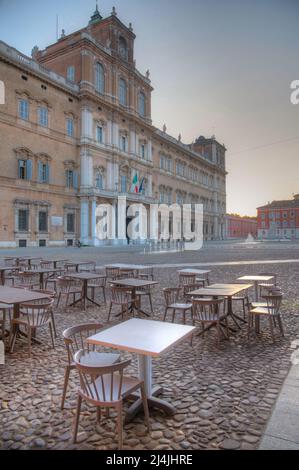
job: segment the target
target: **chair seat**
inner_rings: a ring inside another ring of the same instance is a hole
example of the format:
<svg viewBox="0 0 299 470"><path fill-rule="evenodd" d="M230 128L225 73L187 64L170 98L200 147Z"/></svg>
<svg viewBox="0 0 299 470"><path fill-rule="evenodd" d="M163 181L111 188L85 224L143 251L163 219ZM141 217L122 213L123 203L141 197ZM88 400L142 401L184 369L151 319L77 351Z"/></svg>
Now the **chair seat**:
<svg viewBox="0 0 299 470"><path fill-rule="evenodd" d="M271 312L271 307L268 308L264 307L258 307L251 310L250 311L251 314L262 315L275 315L275 313Z"/></svg>
<svg viewBox="0 0 299 470"><path fill-rule="evenodd" d="M180 309L185 310L190 309L192 308L192 304L190 303L176 303L169 305L169 308L178 309Z"/></svg>
<svg viewBox="0 0 299 470"><path fill-rule="evenodd" d="M256 308L262 307L266 308L267 307L267 303L265 302L253 302L250 304L253 309Z"/></svg>
<svg viewBox="0 0 299 470"><path fill-rule="evenodd" d="M242 296L234 296L233 295L232 300L245 300L249 297L246 295Z"/></svg>
<svg viewBox="0 0 299 470"><path fill-rule="evenodd" d="M90 351L84 355L81 359L81 364L87 366L108 366L113 364L119 361L120 359L120 355L116 353L107 353L94 351ZM71 364L75 367L75 362Z"/></svg>
<svg viewBox="0 0 299 470"><path fill-rule="evenodd" d="M113 379L112 392L111 394L111 374L104 375L100 378L95 381L95 386L90 386L90 390L93 396L94 400L105 402L114 401L118 401L119 399L118 393L119 395L120 380L121 376L116 372ZM141 380L133 377L123 376L122 380L121 391L121 398L123 398L140 386ZM81 389L81 393L84 397L86 395ZM102 380L103 378L104 388L102 385ZM105 396L104 398L103 391L103 387L104 389ZM89 395L87 398L91 398Z"/></svg>
<svg viewBox="0 0 299 470"><path fill-rule="evenodd" d="M143 295L147 295L152 293L150 291L140 290L141 291L136 291L136 295L138 296Z"/></svg>
<svg viewBox="0 0 299 470"><path fill-rule="evenodd" d="M273 284L259 283L259 287L270 288L274 287L276 285L272 283Z"/></svg>

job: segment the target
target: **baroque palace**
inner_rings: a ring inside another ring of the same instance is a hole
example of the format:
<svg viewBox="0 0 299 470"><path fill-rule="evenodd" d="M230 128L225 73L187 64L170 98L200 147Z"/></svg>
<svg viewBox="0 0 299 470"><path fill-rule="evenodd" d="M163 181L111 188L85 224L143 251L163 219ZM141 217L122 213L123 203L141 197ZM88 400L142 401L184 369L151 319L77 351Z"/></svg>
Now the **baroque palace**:
<svg viewBox="0 0 299 470"><path fill-rule="evenodd" d="M207 139L201 136L189 145L182 143L181 136L175 138L167 134L166 125L161 132L151 124L151 94L153 90L148 71L143 75L136 68L134 57L134 35L131 23L128 28L118 18L114 7L110 16L103 19L97 8L86 27L69 35L62 34L59 40L44 50L33 47L31 59L0 40L0 79L5 85L5 102L0 108L0 247L33 246L71 246L77 238L86 244L95 245L100 243L96 236L96 208L99 203L116 205L117 195L126 195L128 205L140 202L147 207L154 203L174 204L202 203L204 207L204 220L203 227L205 239L225 239L226 186L225 148L212 137ZM113 235L118 236L117 215L114 211ZM121 244L127 240L113 240Z"/></svg>

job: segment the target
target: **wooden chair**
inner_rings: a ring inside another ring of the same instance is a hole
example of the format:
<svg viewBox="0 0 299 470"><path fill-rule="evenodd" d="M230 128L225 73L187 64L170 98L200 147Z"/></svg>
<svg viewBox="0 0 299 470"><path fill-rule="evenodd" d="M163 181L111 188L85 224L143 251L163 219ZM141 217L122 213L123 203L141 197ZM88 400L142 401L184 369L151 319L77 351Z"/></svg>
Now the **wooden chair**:
<svg viewBox="0 0 299 470"><path fill-rule="evenodd" d="M51 299L55 300L57 296L56 293L56 291L47 289L34 289L35 292L39 292L44 294L48 296ZM54 337L57 338L57 334L55 321L54 314L53 305L51 306L50 313L52 322L54 333ZM54 305L54 302L53 303Z"/></svg>
<svg viewBox="0 0 299 470"><path fill-rule="evenodd" d="M31 338L35 333L38 328L48 325L49 327L52 345L55 350L55 346L53 332L53 328L51 316L51 311L53 304L53 299L42 299L32 303L28 303L20 304L20 317L11 320L10 339L10 351L13 352L17 334L17 327L23 326L26 332L28 340L28 347L29 357L31 357Z"/></svg>
<svg viewBox="0 0 299 470"><path fill-rule="evenodd" d="M257 301L250 302L250 304L249 308L252 309L260 307L265 307L265 309L268 305L266 299L262 301ZM274 286L270 288L269 287L268 293L269 295L274 294L282 294L282 289L278 286ZM264 298L264 297L265 296L261 297Z"/></svg>
<svg viewBox="0 0 299 470"><path fill-rule="evenodd" d="M82 268L79 267L79 271L82 272L95 272L96 270L96 263L95 261L91 261L85 264L84 264Z"/></svg>
<svg viewBox="0 0 299 470"><path fill-rule="evenodd" d="M143 381L139 379L124 375L124 369L132 362L129 360L116 364L108 366L85 365L85 358L84 351L80 350L75 354L74 359L80 378L80 387L78 390L78 396L73 437L73 442L76 443L82 399L86 401L90 404L97 407L97 418L101 419L101 408L114 408L117 413L118 449L122 449L123 439L122 433L123 429L122 420L123 400L132 394L134 391L139 390L142 398L145 418L148 430L150 430L147 398Z"/></svg>
<svg viewBox="0 0 299 470"><path fill-rule="evenodd" d="M264 281L259 283L260 295L261 296L263 296L263 293L269 294L269 289L277 285L277 275L276 273L263 272L258 274L258 275L265 276L273 276L273 279L269 281Z"/></svg>
<svg viewBox="0 0 299 470"><path fill-rule="evenodd" d="M107 366L118 362L120 358L120 354L98 352L95 345L91 345L86 342L87 338L99 332L103 327L103 325L99 323L88 323L84 324L80 324L69 328L63 331L63 336L67 352L67 358L68 362L65 369L64 385L61 406L63 410L65 401L69 379L71 370L76 369L74 358L75 353L80 350L84 350L86 354L85 355L84 361L90 365Z"/></svg>
<svg viewBox="0 0 299 470"><path fill-rule="evenodd" d="M5 285L7 285L9 281L10 283L11 281L11 286L14 287L15 283L15 282L18 278L18 272L19 272L18 268L5 272Z"/></svg>
<svg viewBox="0 0 299 470"><path fill-rule="evenodd" d="M237 303L241 303L242 306L243 316L245 320L246 314L246 309L249 310L250 306L249 296L248 289L245 290L240 293L240 294L232 296L232 304Z"/></svg>
<svg viewBox="0 0 299 470"><path fill-rule="evenodd" d="M75 302L77 294L81 296L82 296L82 282L68 277L67 276L57 277L56 282L57 294L58 294L56 307L58 307L61 299L64 294L66 298L65 303L65 307L68 305L69 297L73 295L73 302Z"/></svg>
<svg viewBox="0 0 299 470"><path fill-rule="evenodd" d="M142 279L153 280L154 280L154 268L153 266L149 266L145 268L138 274L138 278Z"/></svg>
<svg viewBox="0 0 299 470"><path fill-rule="evenodd" d="M125 287L120 287L112 285L111 288L111 297L109 306L108 317L107 322L109 322L112 309L113 305L116 305L121 307L120 316L121 314L122 320L124 315L124 314L128 314L129 310L129 308L132 304L132 293Z"/></svg>
<svg viewBox="0 0 299 470"><path fill-rule="evenodd" d="M141 300L143 297L147 297L149 301L152 315L153 313L152 294L152 286L148 285L149 286L140 287L135 291L138 307L141 308Z"/></svg>
<svg viewBox="0 0 299 470"><path fill-rule="evenodd" d="M106 274L106 278L109 280L114 280L119 276L120 272L119 268L115 267L106 267L105 270Z"/></svg>
<svg viewBox="0 0 299 470"><path fill-rule="evenodd" d="M197 282L193 284L189 284L185 285L183 290L184 294L184 300L188 301L186 302L191 302L191 298L190 293L191 292L198 289L202 288L203 286L201 282Z"/></svg>
<svg viewBox="0 0 299 470"><path fill-rule="evenodd" d="M189 285L202 284L196 280L196 274L190 273L179 273L179 286L182 290L184 300L187 296L187 292L189 292L188 287ZM203 288L203 284L199 286Z"/></svg>
<svg viewBox="0 0 299 470"><path fill-rule="evenodd" d="M115 278L115 280L120 279L136 278L136 274L134 269L121 269L120 268L119 273Z"/></svg>
<svg viewBox="0 0 299 470"><path fill-rule="evenodd" d="M95 294L96 290L98 290L102 291L105 305L106 303L106 277L100 277L102 278L97 278L93 279L88 282L88 289L91 289L91 293L93 301L95 298Z"/></svg>
<svg viewBox="0 0 299 470"><path fill-rule="evenodd" d="M178 312L183 314L183 323L186 324L186 314L189 310L192 319L192 303L183 303L179 302L179 298L181 290L180 286L174 288L164 288L163 291L165 302L165 311L163 321L165 321L167 316L168 310L172 310L172 322L174 322L176 313Z"/></svg>
<svg viewBox="0 0 299 470"><path fill-rule="evenodd" d="M255 331L255 334L259 333L260 327L260 318L263 317L268 318L269 322L270 331L273 343L275 342L274 329L276 326L276 319L282 338L284 335L284 331L282 322L280 309L282 301L283 295L281 292L275 292L268 295L264 295L263 297L267 303L267 307L258 307L254 308L249 311L248 320L248 341L250 338L250 333Z"/></svg>
<svg viewBox="0 0 299 470"><path fill-rule="evenodd" d="M225 303L224 299L217 299L197 298L192 300L193 321L197 320L201 323L203 335L207 329L205 326L207 323L209 329L211 325L216 327L217 333L217 342L218 348L220 345L220 337L222 332L225 338L229 338L229 331L227 314L225 308ZM225 329L222 324L223 320L225 323Z"/></svg>
<svg viewBox="0 0 299 470"><path fill-rule="evenodd" d="M40 287L40 283L39 278L37 274L33 272L21 271L20 271L16 273L15 280L15 284L17 284L17 287L20 287L31 290L35 288L39 288Z"/></svg>

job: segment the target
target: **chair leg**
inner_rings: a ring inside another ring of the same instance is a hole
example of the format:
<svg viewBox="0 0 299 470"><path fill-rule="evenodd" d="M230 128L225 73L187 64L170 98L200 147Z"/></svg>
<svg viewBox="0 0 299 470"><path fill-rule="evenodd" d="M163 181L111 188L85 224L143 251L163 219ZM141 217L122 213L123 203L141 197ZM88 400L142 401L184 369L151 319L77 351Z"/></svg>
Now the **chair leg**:
<svg viewBox="0 0 299 470"><path fill-rule="evenodd" d="M220 347L220 323L218 320L216 328L217 330L217 346Z"/></svg>
<svg viewBox="0 0 299 470"><path fill-rule="evenodd" d="M225 319L226 331L227 337L229 340L229 330L228 319L226 315Z"/></svg>
<svg viewBox="0 0 299 470"><path fill-rule="evenodd" d="M51 339L53 349L55 349L55 345L53 331L52 321L49 322L49 327Z"/></svg>
<svg viewBox="0 0 299 470"><path fill-rule="evenodd" d="M150 431L149 412L148 406L147 397L145 389L144 383L142 383L140 389L141 387L141 395L143 403L144 412L145 420L149 433Z"/></svg>
<svg viewBox="0 0 299 470"><path fill-rule="evenodd" d="M112 308L112 302L110 302L109 310L108 313L108 317L107 322L109 322Z"/></svg>
<svg viewBox="0 0 299 470"><path fill-rule="evenodd" d="M270 315L269 317L269 323L271 335L273 342L275 342L274 332L272 319Z"/></svg>
<svg viewBox="0 0 299 470"><path fill-rule="evenodd" d="M60 302L61 296L61 292L59 292L57 299L56 308L58 308Z"/></svg>
<svg viewBox="0 0 299 470"><path fill-rule="evenodd" d="M74 431L73 436L73 443L76 443L78 428L80 415L81 409L82 398L78 393L77 405L75 419Z"/></svg>
<svg viewBox="0 0 299 470"><path fill-rule="evenodd" d="M284 337L284 331L281 317L279 314L277 318L278 322L279 328L282 336Z"/></svg>
<svg viewBox="0 0 299 470"><path fill-rule="evenodd" d="M17 327L13 324L12 323L10 327L9 342L9 349L11 353L13 352L15 344L17 333Z"/></svg>
<svg viewBox="0 0 299 470"><path fill-rule="evenodd" d="M152 315L153 313L153 309L152 300L151 293L148 294L151 310Z"/></svg>
<svg viewBox="0 0 299 470"><path fill-rule="evenodd" d="M104 286L102 287L103 295L104 302L106 305L106 296L105 287Z"/></svg>
<svg viewBox="0 0 299 470"><path fill-rule="evenodd" d="M166 320L167 312L168 312L168 308L166 306L163 319L164 322Z"/></svg>
<svg viewBox="0 0 299 470"><path fill-rule="evenodd" d="M54 333L54 337L57 338L56 323L55 325L54 313L52 308L50 312L52 324Z"/></svg>
<svg viewBox="0 0 299 470"><path fill-rule="evenodd" d="M172 324L174 321L175 317L175 313L176 313L175 309L173 309L172 314Z"/></svg>
<svg viewBox="0 0 299 470"><path fill-rule="evenodd" d="M29 357L31 357L31 332L32 334L30 326L27 330L28 343L28 347Z"/></svg>
<svg viewBox="0 0 299 470"><path fill-rule="evenodd" d="M63 392L61 404L61 409L65 408L64 407L65 400L66 396L68 383L70 374L70 370L71 370L70 366L66 366L65 373L64 381Z"/></svg>
<svg viewBox="0 0 299 470"><path fill-rule="evenodd" d="M99 407L97 407L97 419L100 423L101 417L101 408Z"/></svg>
<svg viewBox="0 0 299 470"><path fill-rule="evenodd" d="M120 402L118 406L118 411L117 409L118 414L117 419L118 440L118 449L120 450L122 449L123 439L123 434L122 415L122 402Z"/></svg>

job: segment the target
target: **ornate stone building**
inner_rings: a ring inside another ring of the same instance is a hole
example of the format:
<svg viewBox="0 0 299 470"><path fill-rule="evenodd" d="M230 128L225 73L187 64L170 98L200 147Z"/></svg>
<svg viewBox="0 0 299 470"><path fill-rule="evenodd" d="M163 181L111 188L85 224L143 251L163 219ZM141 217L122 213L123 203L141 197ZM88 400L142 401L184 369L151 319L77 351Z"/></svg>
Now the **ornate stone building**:
<svg viewBox="0 0 299 470"><path fill-rule="evenodd" d="M96 208L99 203L113 205L112 238L122 232L118 226L116 199L120 195L126 196L127 204L141 202L147 207L154 203L204 203L204 239L216 239L225 237L226 188L225 147L217 142L215 138L207 139L201 137L192 144L183 144L180 136L176 139L167 134L165 125L162 132L153 126L151 118L151 94L153 90L148 70L143 76L136 68L134 57L135 36L131 25L125 26L118 18L114 8L109 17L103 19L97 8L86 27L67 36L63 31L60 40L43 50L33 47L32 59L0 41L0 78L5 84L5 104L0 106L0 247L13 246L62 246L73 243L76 238L87 244L99 244L96 234ZM120 238L116 243L124 243Z"/></svg>

